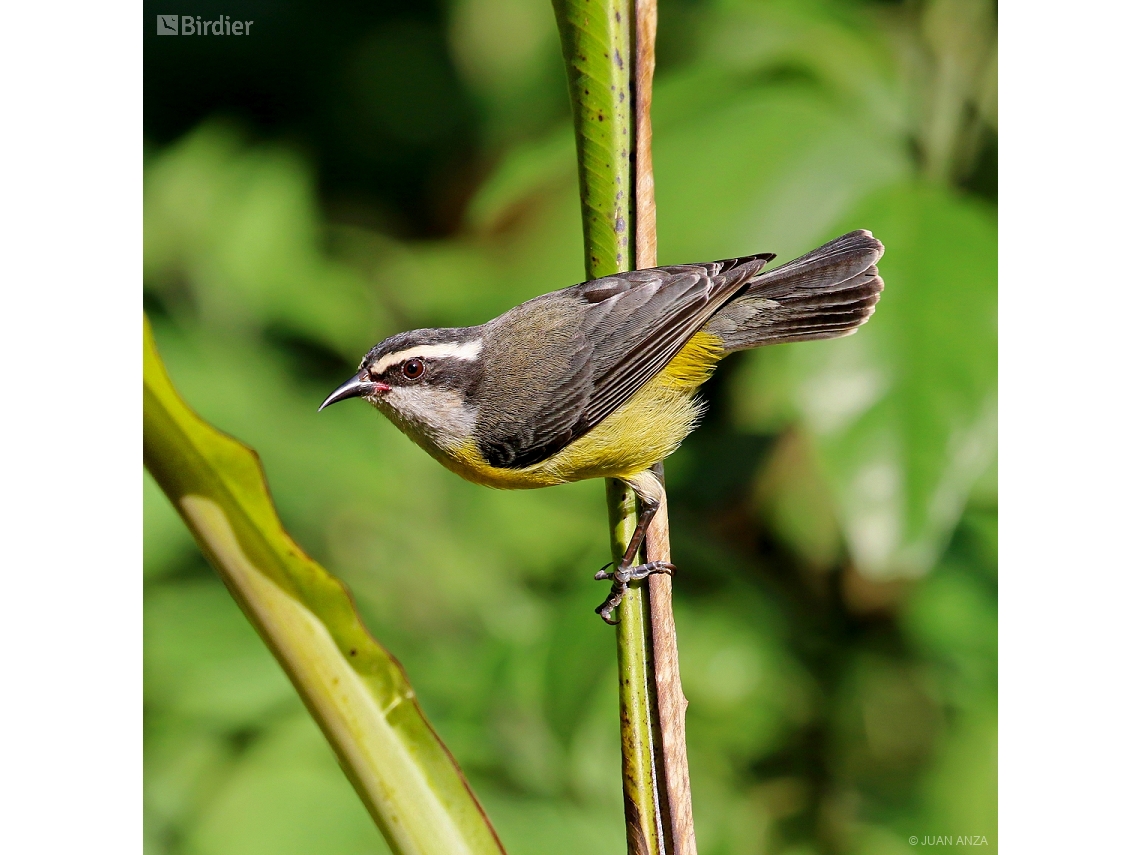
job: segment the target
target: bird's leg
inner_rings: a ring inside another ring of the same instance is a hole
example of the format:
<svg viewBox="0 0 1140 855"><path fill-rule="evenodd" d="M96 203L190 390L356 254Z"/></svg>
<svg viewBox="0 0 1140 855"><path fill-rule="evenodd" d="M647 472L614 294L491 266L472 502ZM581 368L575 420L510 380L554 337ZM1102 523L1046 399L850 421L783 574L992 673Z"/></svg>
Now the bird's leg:
<svg viewBox="0 0 1140 855"><path fill-rule="evenodd" d="M644 579L655 573L667 573L672 575L675 570L675 566L667 562L654 562L633 566L634 561L641 546L654 516L660 507L660 501L652 495L647 495L635 485L631 483L642 502L642 510L632 537L620 562L612 572L606 572L609 563L595 574L595 580L612 580L611 590L605 601L595 610L607 624L615 625L617 621L612 619L611 614L621 602L630 582Z"/></svg>

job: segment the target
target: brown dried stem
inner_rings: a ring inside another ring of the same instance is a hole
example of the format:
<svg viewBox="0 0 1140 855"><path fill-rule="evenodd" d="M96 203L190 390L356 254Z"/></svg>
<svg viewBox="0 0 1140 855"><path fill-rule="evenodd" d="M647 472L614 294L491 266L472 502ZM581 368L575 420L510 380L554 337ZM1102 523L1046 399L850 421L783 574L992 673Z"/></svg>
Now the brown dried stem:
<svg viewBox="0 0 1140 855"><path fill-rule="evenodd" d="M662 749L664 786L673 855L696 855L697 851L692 811L685 728L686 699L681 685L675 623L672 606L672 576L660 574L649 577L651 629L659 729ZM637 268L655 267L657 263L656 211L651 145L652 141L651 108L657 21L656 0L635 0L634 54L635 58L635 260ZM647 562L671 562L667 501L663 501L647 533L645 549ZM655 471L664 483L664 465L659 463Z"/></svg>

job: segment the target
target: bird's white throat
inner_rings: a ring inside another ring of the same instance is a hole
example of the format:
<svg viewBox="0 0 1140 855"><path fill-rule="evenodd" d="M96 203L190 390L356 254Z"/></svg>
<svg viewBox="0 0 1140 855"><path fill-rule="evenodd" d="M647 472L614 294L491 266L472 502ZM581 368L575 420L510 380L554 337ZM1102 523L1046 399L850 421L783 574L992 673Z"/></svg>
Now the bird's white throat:
<svg viewBox="0 0 1140 855"><path fill-rule="evenodd" d="M413 439L422 438L443 449L456 449L473 435L477 409L468 405L461 394L453 390L424 385L420 386L395 387L381 395L376 405L399 427Z"/></svg>

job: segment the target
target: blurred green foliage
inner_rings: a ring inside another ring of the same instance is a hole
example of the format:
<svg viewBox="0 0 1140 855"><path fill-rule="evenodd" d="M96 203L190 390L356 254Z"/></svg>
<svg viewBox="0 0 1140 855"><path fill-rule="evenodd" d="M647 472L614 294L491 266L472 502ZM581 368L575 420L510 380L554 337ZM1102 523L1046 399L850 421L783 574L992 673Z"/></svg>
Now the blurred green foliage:
<svg viewBox="0 0 1140 855"><path fill-rule="evenodd" d="M909 835L983 835L996 847L996 73L993 5L966 0L911 4L663 1L660 68L654 110L661 263L696 261L771 250L786 260L851 227L871 228L885 243L884 295L874 319L852 339L764 349L727 360L707 389L709 417L668 464L682 673L689 700L689 746L701 853L904 853ZM581 280L581 235L573 149L553 16L546 4L524 0L459 0L443 10L355 26L324 91L327 110L355 123L340 142L291 130L275 134L231 104L199 105L185 134L152 130L145 172L145 290L159 348L181 393L205 418L259 450L285 525L313 556L349 583L368 626L403 663L434 726L457 757L513 855L623 851L613 632L592 614L600 593L590 575L609 557L601 482L506 494L468 484L443 470L367 406L344 405L317 416L314 408L374 341L403 328L479 323L529 297ZM146 838L148 853L384 853L384 844L291 688L153 483L145 481ZM372 146L355 207L338 195L353 145ZM379 48L399 25L417 30L396 52ZM347 91L385 107L359 117ZM422 111L401 87L428 91Z"/></svg>

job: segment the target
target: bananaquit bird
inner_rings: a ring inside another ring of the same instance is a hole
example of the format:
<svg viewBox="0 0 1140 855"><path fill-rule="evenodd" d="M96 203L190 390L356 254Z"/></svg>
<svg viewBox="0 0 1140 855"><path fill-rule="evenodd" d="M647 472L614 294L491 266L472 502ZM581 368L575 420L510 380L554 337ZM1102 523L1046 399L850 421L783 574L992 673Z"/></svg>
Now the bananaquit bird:
<svg viewBox="0 0 1140 855"><path fill-rule="evenodd" d="M630 581L675 568L662 562L632 566L650 521L664 499L664 490L650 467L670 455L695 427L703 409L693 396L727 353L770 344L832 338L853 333L873 312L883 285L875 265L884 248L868 231L853 231L777 269L761 273L772 254L619 273L537 297L478 327L405 331L379 342L362 360L358 373L334 391L320 407L354 397L364 398L443 465L470 481L499 488L533 488L607 476L625 481L638 494L643 508L632 540L613 573L598 572L596 579L612 579L611 593L597 611L608 623Z"/></svg>

